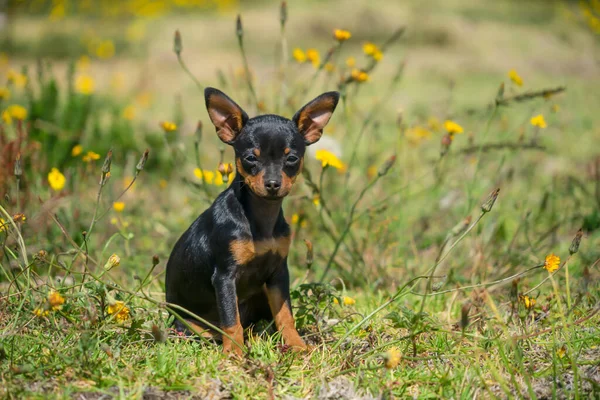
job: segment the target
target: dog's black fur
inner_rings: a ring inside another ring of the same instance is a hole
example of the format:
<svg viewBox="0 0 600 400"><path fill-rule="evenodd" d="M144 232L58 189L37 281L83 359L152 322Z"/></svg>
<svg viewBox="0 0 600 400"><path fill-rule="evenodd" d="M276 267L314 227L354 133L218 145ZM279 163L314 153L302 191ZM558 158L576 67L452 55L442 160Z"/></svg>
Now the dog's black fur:
<svg viewBox="0 0 600 400"><path fill-rule="evenodd" d="M340 98L337 92L324 93L300 109L291 120L275 115L264 115L249 119L246 113L232 100L218 89L206 88L205 95L207 110L221 140L234 147L237 173L231 185L221 193L212 205L202 213L177 242L168 261L166 275L166 301L183 307L222 329L231 337L223 336L223 351L241 354L241 347L233 345L231 339L243 346L243 328L262 320L274 320L286 344L301 350L306 347L295 328L290 303L287 257L290 241L290 229L284 218L281 204L301 170L306 147L319 139ZM207 326L199 320L186 319L198 334L211 333ZM177 329L184 330L184 324L176 322Z"/></svg>

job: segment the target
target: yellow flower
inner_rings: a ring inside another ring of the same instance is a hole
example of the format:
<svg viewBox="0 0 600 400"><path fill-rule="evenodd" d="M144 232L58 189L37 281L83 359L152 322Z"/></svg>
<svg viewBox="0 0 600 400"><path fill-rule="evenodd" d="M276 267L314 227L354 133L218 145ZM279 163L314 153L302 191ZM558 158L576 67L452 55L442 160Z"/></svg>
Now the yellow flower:
<svg viewBox="0 0 600 400"><path fill-rule="evenodd" d="M125 207L125 203L120 201L113 203L113 208L116 212L120 212L119 213L123 211Z"/></svg>
<svg viewBox="0 0 600 400"><path fill-rule="evenodd" d="M351 34L349 31L340 29L335 29L334 32L334 37L337 41L342 42L347 40L351 38Z"/></svg>
<svg viewBox="0 0 600 400"><path fill-rule="evenodd" d="M299 63L304 63L307 59L307 57L305 53L302 49L298 48L295 48L292 54L294 59Z"/></svg>
<svg viewBox="0 0 600 400"><path fill-rule="evenodd" d="M164 121L160 123L161 128L166 132L172 132L177 130L177 125L173 122L168 121Z"/></svg>
<svg viewBox="0 0 600 400"><path fill-rule="evenodd" d="M564 345L556 351L557 355L560 359L561 359L565 357L566 353L566 349Z"/></svg>
<svg viewBox="0 0 600 400"><path fill-rule="evenodd" d="M122 114L124 119L131 121L135 118L135 107L131 105L125 107Z"/></svg>
<svg viewBox="0 0 600 400"><path fill-rule="evenodd" d="M343 170L345 167L343 163L332 153L327 150L321 149L316 151L315 158L322 162L322 166L323 168L329 165L339 170Z"/></svg>
<svg viewBox="0 0 600 400"><path fill-rule="evenodd" d="M363 44L363 52L367 55L372 56L377 50L378 52L378 47L374 44L370 42L367 42Z"/></svg>
<svg viewBox="0 0 600 400"><path fill-rule="evenodd" d="M317 49L311 48L312 49L307 49L306 54L307 59L311 62L314 67L317 68L320 66L320 55Z"/></svg>
<svg viewBox="0 0 600 400"><path fill-rule="evenodd" d="M94 161L100 159L100 155L99 154L92 151L88 151L87 154L82 157L82 159L83 161L88 163L92 161Z"/></svg>
<svg viewBox="0 0 600 400"><path fill-rule="evenodd" d="M378 49L372 54L372 58L376 61L381 61L381 60L383 57L383 52L382 52Z"/></svg>
<svg viewBox="0 0 600 400"><path fill-rule="evenodd" d="M115 48L114 43L110 40L105 40L101 42L100 42L96 49L96 54L99 58L104 59L108 59L113 57L115 53Z"/></svg>
<svg viewBox="0 0 600 400"><path fill-rule="evenodd" d="M135 101L139 106L143 108L147 108L151 106L153 102L153 95L151 92L145 91L146 92L139 93L136 97Z"/></svg>
<svg viewBox="0 0 600 400"><path fill-rule="evenodd" d="M513 83L514 83L518 86L522 86L523 85L523 81L521 77L517 72L515 69L511 69L508 73L509 78L511 79Z"/></svg>
<svg viewBox="0 0 600 400"><path fill-rule="evenodd" d="M112 254L109 258L105 265L104 264L104 269L107 271L111 270L111 269L120 265L120 258L118 255L114 254Z"/></svg>
<svg viewBox="0 0 600 400"><path fill-rule="evenodd" d="M2 112L2 116L1 117L3 122L8 125L12 124L12 118L8 112L6 110Z"/></svg>
<svg viewBox="0 0 600 400"><path fill-rule="evenodd" d="M354 81L359 82L364 82L369 80L369 76L367 72L360 70L356 68L352 70L351 75Z"/></svg>
<svg viewBox="0 0 600 400"><path fill-rule="evenodd" d="M26 215L22 213L18 213L14 215L13 216L13 220L14 222L23 223L27 220Z"/></svg>
<svg viewBox="0 0 600 400"><path fill-rule="evenodd" d="M0 218L0 232L4 232L4 231L8 230L8 225L4 219L2 218Z"/></svg>
<svg viewBox="0 0 600 400"><path fill-rule="evenodd" d="M5 87L0 87L0 100L8 100L10 97L11 93L9 89Z"/></svg>
<svg viewBox="0 0 600 400"><path fill-rule="evenodd" d="M163 179L160 179L159 182L159 186L161 189L165 189L166 188L168 184L167 180Z"/></svg>
<svg viewBox="0 0 600 400"><path fill-rule="evenodd" d="M73 157L76 157L80 155L83 151L83 147L79 144L76 144L72 149L71 153Z"/></svg>
<svg viewBox="0 0 600 400"><path fill-rule="evenodd" d="M298 223L300 218L298 214L293 214L291 218L291 223L295 225L296 224Z"/></svg>
<svg viewBox="0 0 600 400"><path fill-rule="evenodd" d="M87 75L81 75L76 78L75 87L76 91L80 93L85 95L89 95L93 93L95 89L95 81L91 76Z"/></svg>
<svg viewBox="0 0 600 400"><path fill-rule="evenodd" d="M353 57L348 57L346 60L346 65L351 68L355 66L356 64L355 58Z"/></svg>
<svg viewBox="0 0 600 400"><path fill-rule="evenodd" d="M86 55L82 55L78 60L76 64L76 69L80 71L87 71L89 68L91 63L90 58L90 57Z"/></svg>
<svg viewBox="0 0 600 400"><path fill-rule="evenodd" d="M534 308L536 301L535 299L525 295L521 295L520 298L521 301L527 310Z"/></svg>
<svg viewBox="0 0 600 400"><path fill-rule="evenodd" d="M416 126L411 128L407 129L405 134L408 139L412 142L418 143L421 139L428 139L432 136L432 132L421 126Z"/></svg>
<svg viewBox="0 0 600 400"><path fill-rule="evenodd" d="M65 185L66 181L66 179L64 175L56 168L52 168L49 174L48 175L48 182L51 188L55 191L59 191L63 189Z"/></svg>
<svg viewBox="0 0 600 400"><path fill-rule="evenodd" d="M352 298L348 296L344 296L343 299L343 304L348 306L353 305L356 303L355 299Z"/></svg>
<svg viewBox="0 0 600 400"><path fill-rule="evenodd" d="M371 179L375 177L378 173L378 167L373 165L367 168L367 176Z"/></svg>
<svg viewBox="0 0 600 400"><path fill-rule="evenodd" d="M49 292L48 297L48 302L52 309L53 310L60 310L65 302L65 298L59 293L53 290Z"/></svg>
<svg viewBox="0 0 600 400"><path fill-rule="evenodd" d="M539 115L532 117L530 121L531 125L543 129L547 127L547 124L542 114L539 114Z"/></svg>
<svg viewBox="0 0 600 400"><path fill-rule="evenodd" d="M130 318L130 310L123 301L117 301L113 304L109 305L107 308L107 313L110 315L115 315L115 319L118 323L122 323L126 321Z"/></svg>
<svg viewBox="0 0 600 400"><path fill-rule="evenodd" d="M318 195L316 195L314 196L312 201L315 206L318 207L320 206L320 196Z"/></svg>
<svg viewBox="0 0 600 400"><path fill-rule="evenodd" d="M559 268L560 262L560 258L554 254L552 253L548 255L547 255L545 259L544 267L547 271L551 273L555 271Z"/></svg>
<svg viewBox="0 0 600 400"><path fill-rule="evenodd" d="M401 360L401 354L399 350L395 347L392 347L386 352L384 356L385 362L385 367L388 369L392 369L396 367L399 363Z"/></svg>
<svg viewBox="0 0 600 400"><path fill-rule="evenodd" d="M211 171L203 171L199 168L195 168L194 171L194 175L199 179L204 181L208 184L213 184L215 173Z"/></svg>
<svg viewBox="0 0 600 400"><path fill-rule="evenodd" d="M226 174L228 178L226 182L231 183L234 176L233 170L233 166L230 162L225 164L220 164L215 174L215 177L214 184L219 186L225 184L224 177Z"/></svg>
<svg viewBox="0 0 600 400"><path fill-rule="evenodd" d="M439 131L441 128L441 124L439 120L439 119L434 116L430 116L432 117L429 117L427 124L430 130L434 131L435 132Z"/></svg>
<svg viewBox="0 0 600 400"><path fill-rule="evenodd" d="M333 302L333 303L337 305L338 303L339 305L339 303L338 299L334 297Z"/></svg>
<svg viewBox="0 0 600 400"><path fill-rule="evenodd" d="M10 121L13 119L21 120L21 121L26 119L27 117L27 109L19 105L14 104L9 106L8 106L5 111L9 117ZM7 123L11 123L8 120Z"/></svg>
<svg viewBox="0 0 600 400"><path fill-rule="evenodd" d="M328 72L333 72L335 70L335 66L331 63L330 64L329 62L324 65L324 69Z"/></svg>
<svg viewBox="0 0 600 400"><path fill-rule="evenodd" d="M38 317L45 317L49 315L49 310L47 310L41 307L38 307L34 309L33 313Z"/></svg>
<svg viewBox="0 0 600 400"><path fill-rule="evenodd" d="M13 70L9 70L7 73L7 78L8 82L13 84L15 87L19 88L23 88L26 86L27 82L27 76L23 74Z"/></svg>
<svg viewBox="0 0 600 400"><path fill-rule="evenodd" d="M449 134L452 135L456 134L460 134L464 132L463 128L457 123L451 120L446 120L444 123L444 127Z"/></svg>

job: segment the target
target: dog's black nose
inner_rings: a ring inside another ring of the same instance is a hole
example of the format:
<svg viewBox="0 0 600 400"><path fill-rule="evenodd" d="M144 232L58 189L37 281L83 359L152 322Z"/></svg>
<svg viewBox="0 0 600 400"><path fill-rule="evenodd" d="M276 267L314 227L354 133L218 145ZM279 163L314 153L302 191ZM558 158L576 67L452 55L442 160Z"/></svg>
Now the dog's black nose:
<svg viewBox="0 0 600 400"><path fill-rule="evenodd" d="M281 186L281 183L278 181L274 180L270 180L265 183L265 187L268 193L272 195L277 193Z"/></svg>

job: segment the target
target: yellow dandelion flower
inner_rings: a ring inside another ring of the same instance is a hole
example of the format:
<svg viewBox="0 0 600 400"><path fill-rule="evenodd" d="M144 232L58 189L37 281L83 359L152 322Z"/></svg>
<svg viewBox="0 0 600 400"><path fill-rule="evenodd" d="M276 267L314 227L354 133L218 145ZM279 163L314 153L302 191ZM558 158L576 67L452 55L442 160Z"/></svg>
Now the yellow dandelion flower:
<svg viewBox="0 0 600 400"><path fill-rule="evenodd" d="M74 157L76 157L83 153L83 149L82 145L78 144L72 148L71 155Z"/></svg>
<svg viewBox="0 0 600 400"><path fill-rule="evenodd" d="M28 82L27 76L14 70L9 70L7 73L7 78L8 82L15 86L15 87L20 89L25 87L27 84L27 80Z"/></svg>
<svg viewBox="0 0 600 400"><path fill-rule="evenodd" d="M527 310L534 308L536 303L536 299L530 297L525 295L521 295L520 298L521 301Z"/></svg>
<svg viewBox="0 0 600 400"><path fill-rule="evenodd" d="M401 359L401 354L399 350L395 347L392 347L386 352L384 356L385 362L385 367L388 369L392 369L394 368L400 363Z"/></svg>
<svg viewBox="0 0 600 400"><path fill-rule="evenodd" d="M41 307L36 307L33 312L35 316L40 317L45 317L49 315L49 310L45 309Z"/></svg>
<svg viewBox="0 0 600 400"><path fill-rule="evenodd" d="M348 67L352 68L356 65L356 61L354 57L348 57L345 62Z"/></svg>
<svg viewBox="0 0 600 400"><path fill-rule="evenodd" d="M204 171L199 168L195 168L194 171L194 175L199 179L202 181L206 182L208 184L213 184L215 176L215 173L212 171Z"/></svg>
<svg viewBox="0 0 600 400"><path fill-rule="evenodd" d="M566 354L566 349L564 345L556 351L557 355L560 359L564 358Z"/></svg>
<svg viewBox="0 0 600 400"><path fill-rule="evenodd" d="M8 230L8 223L2 218L0 218L0 232L3 232Z"/></svg>
<svg viewBox="0 0 600 400"><path fill-rule="evenodd" d="M328 72L332 72L336 69L335 68L334 64L328 62L324 65L324 69Z"/></svg>
<svg viewBox="0 0 600 400"><path fill-rule="evenodd" d="M299 63L303 63L306 62L307 58L306 54L305 53L302 49L298 48L295 48L293 51L292 55L295 60Z"/></svg>
<svg viewBox="0 0 600 400"><path fill-rule="evenodd" d="M95 161L100 159L100 155L99 154L92 151L88 151L82 158L83 161L87 163L92 162L90 161Z"/></svg>
<svg viewBox="0 0 600 400"><path fill-rule="evenodd" d="M446 120L444 123L444 127L446 130L450 135L459 134L463 133L464 131L463 127L457 123L451 120Z"/></svg>
<svg viewBox="0 0 600 400"><path fill-rule="evenodd" d="M371 179L375 177L378 173L378 167L373 165L372 165L367 168L367 177Z"/></svg>
<svg viewBox="0 0 600 400"><path fill-rule="evenodd" d="M307 49L306 54L307 59L311 62L314 67L317 68L320 66L320 54L317 49L312 48L311 49Z"/></svg>
<svg viewBox="0 0 600 400"><path fill-rule="evenodd" d="M530 122L531 124L532 125L541 129L543 129L547 127L547 124L542 113L531 118Z"/></svg>
<svg viewBox="0 0 600 400"><path fill-rule="evenodd" d="M120 212L119 213L123 211L125 207L125 203L120 201L118 201L113 203L113 208L116 212Z"/></svg>
<svg viewBox="0 0 600 400"><path fill-rule="evenodd" d="M343 163L336 157L336 155L327 150L321 149L316 151L315 158L321 162L323 168L329 165L339 170L343 170L345 167Z"/></svg>
<svg viewBox="0 0 600 400"><path fill-rule="evenodd" d="M520 75L519 75L515 69L511 69L508 73L508 77L510 78L512 82L518 86L523 86L523 80Z"/></svg>
<svg viewBox="0 0 600 400"><path fill-rule="evenodd" d="M27 117L27 110L25 107L18 105L15 104L8 106L5 111L10 117L10 120L14 119L22 121L26 119Z"/></svg>
<svg viewBox="0 0 600 400"><path fill-rule="evenodd" d="M48 175L48 182L51 188L55 191L59 191L63 189L65 185L66 181L66 179L64 175L56 168L52 168L49 174Z"/></svg>
<svg viewBox="0 0 600 400"><path fill-rule="evenodd" d="M131 121L135 118L136 112L135 107L132 105L128 105L130 106L125 107L122 113L123 118L127 120Z"/></svg>
<svg viewBox="0 0 600 400"><path fill-rule="evenodd" d="M79 75L76 79L75 84L75 88L77 92L86 95L90 95L94 92L95 88L95 81L91 76L87 75Z"/></svg>
<svg viewBox="0 0 600 400"><path fill-rule="evenodd" d="M130 310L123 301L117 301L113 304L109 305L107 308L107 313L110 315L115 315L115 320L119 323L123 323L130 319Z"/></svg>
<svg viewBox="0 0 600 400"><path fill-rule="evenodd" d="M356 303L355 299L351 297L347 296L344 296L343 299L343 304L348 306L353 305Z"/></svg>
<svg viewBox="0 0 600 400"><path fill-rule="evenodd" d="M3 111L1 117L3 122L8 125L12 124L12 118L7 110Z"/></svg>
<svg viewBox="0 0 600 400"><path fill-rule="evenodd" d="M353 80L360 83L361 82L365 82L369 80L369 76L368 73L359 69L353 69L351 73L351 76Z"/></svg>
<svg viewBox="0 0 600 400"><path fill-rule="evenodd" d="M312 200L313 204L317 207L321 206L320 205L320 197L319 195L315 195Z"/></svg>
<svg viewBox="0 0 600 400"><path fill-rule="evenodd" d="M338 299L334 297L333 299L333 303L337 305L339 305L339 301Z"/></svg>
<svg viewBox="0 0 600 400"><path fill-rule="evenodd" d="M372 54L372 58L376 61L381 61L383 57L383 52L378 49Z"/></svg>
<svg viewBox="0 0 600 400"><path fill-rule="evenodd" d="M90 57L86 55L82 55L78 60L76 64L76 69L80 71L86 71L90 68L91 62Z"/></svg>
<svg viewBox="0 0 600 400"><path fill-rule="evenodd" d="M363 44L363 51L366 55L373 56L378 49L378 47L374 44L371 42L367 42Z"/></svg>
<svg viewBox="0 0 600 400"><path fill-rule="evenodd" d="M65 298L59 293L53 290L49 292L47 299L50 306L52 310L60 310L65 302Z"/></svg>
<svg viewBox="0 0 600 400"><path fill-rule="evenodd" d="M11 93L9 89L5 87L0 87L0 100L6 100L10 99Z"/></svg>
<svg viewBox="0 0 600 400"><path fill-rule="evenodd" d="M115 47L114 43L110 40L104 40L99 43L96 49L96 55L98 58L105 59L109 59L113 57L115 53Z"/></svg>
<svg viewBox="0 0 600 400"><path fill-rule="evenodd" d="M432 132L425 128L421 126L416 126L406 130L405 135L408 139L410 141L414 143L418 143L422 140L427 140L431 138Z"/></svg>
<svg viewBox="0 0 600 400"><path fill-rule="evenodd" d="M167 180L163 179L160 179L159 182L159 186L161 189L165 189L166 188L168 184Z"/></svg>
<svg viewBox="0 0 600 400"><path fill-rule="evenodd" d="M337 41L342 42L347 40L351 38L351 34L349 31L340 29L335 29L334 32L334 37Z"/></svg>
<svg viewBox="0 0 600 400"><path fill-rule="evenodd" d="M545 259L544 267L547 271L551 273L555 271L559 268L560 262L560 257L555 255L556 254L550 253L552 254L547 255Z"/></svg>
<svg viewBox="0 0 600 400"><path fill-rule="evenodd" d="M176 131L177 129L177 125L173 122L168 121L164 121L160 123L160 127L164 130L165 133L170 132Z"/></svg>
<svg viewBox="0 0 600 400"><path fill-rule="evenodd" d="M294 224L294 225L298 223L300 218L299 215L300 214L293 214L291 218L291 223Z"/></svg>

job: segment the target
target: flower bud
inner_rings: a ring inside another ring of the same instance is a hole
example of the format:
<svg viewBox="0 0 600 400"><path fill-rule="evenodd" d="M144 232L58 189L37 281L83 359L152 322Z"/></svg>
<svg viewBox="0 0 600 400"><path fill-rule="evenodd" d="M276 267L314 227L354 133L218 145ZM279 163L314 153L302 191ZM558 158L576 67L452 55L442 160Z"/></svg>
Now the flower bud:
<svg viewBox="0 0 600 400"><path fill-rule="evenodd" d="M482 204L481 209L484 213L490 212L498 196L500 189L498 188L491 193L485 203Z"/></svg>
<svg viewBox="0 0 600 400"><path fill-rule="evenodd" d="M243 38L243 28L240 14L238 14L236 21L236 34L238 38L239 41L241 42Z"/></svg>
<svg viewBox="0 0 600 400"><path fill-rule="evenodd" d="M177 57L179 57L182 51L182 39L179 30L177 30L175 31L174 40L174 52L176 53Z"/></svg>
<svg viewBox="0 0 600 400"><path fill-rule="evenodd" d="M111 269L120 265L120 258L118 255L114 254L110 256L108 260L104 266L104 268L106 271L110 271Z"/></svg>
<svg viewBox="0 0 600 400"><path fill-rule="evenodd" d="M396 160L396 155L392 155L392 156L388 158L380 168L378 172L378 176L381 177L387 174L395 162Z"/></svg>
<svg viewBox="0 0 600 400"><path fill-rule="evenodd" d="M18 178L20 178L22 174L21 159L21 154L19 153L18 152L15 160L14 171L14 175Z"/></svg>
<svg viewBox="0 0 600 400"><path fill-rule="evenodd" d="M569 252L571 256L572 255L578 252L578 251L583 234L583 230L581 228L577 233L571 244L569 248Z"/></svg>
<svg viewBox="0 0 600 400"><path fill-rule="evenodd" d="M448 151L452 142L452 136L451 134L447 134L442 137L441 146L440 156L443 157Z"/></svg>
<svg viewBox="0 0 600 400"><path fill-rule="evenodd" d="M103 164L102 169L101 179L99 185L104 186L108 180L110 176L110 171L112 159L112 150L109 150Z"/></svg>
<svg viewBox="0 0 600 400"><path fill-rule="evenodd" d="M158 255L154 254L152 258L152 262L153 266L159 265L158 264L160 261Z"/></svg>
<svg viewBox="0 0 600 400"><path fill-rule="evenodd" d="M149 153L149 149L146 149L144 152L137 165L136 168L137 173L141 172L143 170L148 159Z"/></svg>
<svg viewBox="0 0 600 400"><path fill-rule="evenodd" d="M306 256L306 261L307 267L309 270L312 266L314 260L314 256L313 245L311 241L306 239L304 241L307 249Z"/></svg>
<svg viewBox="0 0 600 400"><path fill-rule="evenodd" d="M504 97L504 93L505 87L504 82L502 82L499 88L495 99L496 105L498 105L503 101Z"/></svg>
<svg viewBox="0 0 600 400"><path fill-rule="evenodd" d="M466 303L462 306L461 311L461 315L460 326L463 331L468 327L469 323L469 319L470 303Z"/></svg>
<svg viewBox="0 0 600 400"><path fill-rule="evenodd" d="M197 142L200 143L202 139L202 132L203 126L202 121L198 121L195 132L197 137Z"/></svg>
<svg viewBox="0 0 600 400"><path fill-rule="evenodd" d="M281 3L280 10L280 22L282 30L284 28L288 17L287 8L287 3L286 1L282 1Z"/></svg>

